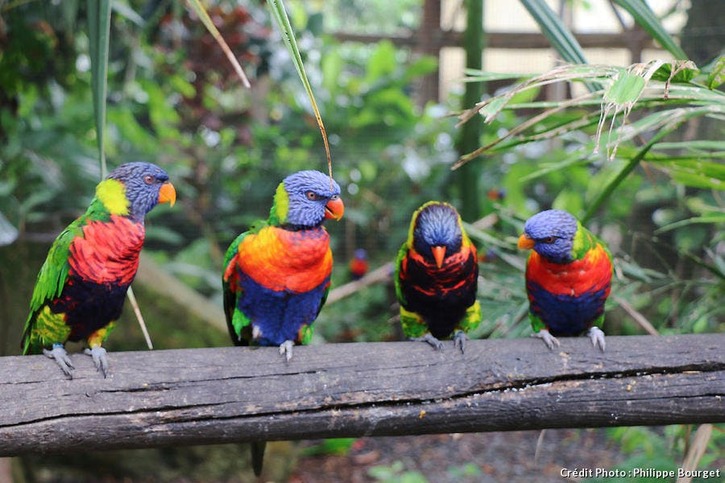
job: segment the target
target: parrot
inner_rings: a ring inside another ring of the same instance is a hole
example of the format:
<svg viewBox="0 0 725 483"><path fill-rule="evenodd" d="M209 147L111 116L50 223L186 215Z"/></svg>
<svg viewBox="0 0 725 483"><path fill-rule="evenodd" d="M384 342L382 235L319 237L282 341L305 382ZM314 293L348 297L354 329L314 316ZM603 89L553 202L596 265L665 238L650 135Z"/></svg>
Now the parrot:
<svg viewBox="0 0 725 483"><path fill-rule="evenodd" d="M249 230L239 235L231 244L226 253L222 278L224 310L230 336L235 345L279 346L279 351L289 363L292 357L292 348L295 343L308 344L313 334L313 324L326 300L329 291L333 262L329 234L322 224L327 219L340 220L344 213L344 204L340 196L340 187L332 178L318 171L304 170L287 176L276 188L268 220L264 223L257 223ZM265 442L253 442L251 447L254 472L258 477L261 473L265 446Z"/></svg>
<svg viewBox="0 0 725 483"><path fill-rule="evenodd" d="M91 356L97 369L106 377L108 373L108 359L103 344L121 314L127 290L135 277L145 236L144 216L159 203L169 203L172 207L176 200L176 192L166 172L156 165L145 162L131 162L119 166L97 185L94 196L86 212L74 221L55 239L39 272L30 303L30 312L26 321L21 343L22 354L44 354L53 359L68 378L72 379L74 367L65 349L65 343L84 340L88 346L84 352Z"/></svg>
<svg viewBox="0 0 725 483"><path fill-rule="evenodd" d="M369 266L366 249L359 248L355 250L353 258L350 261L348 267L350 275L352 280L359 280L369 271Z"/></svg>
<svg viewBox="0 0 725 483"><path fill-rule="evenodd" d="M396 295L400 305L400 316L403 332L409 339L425 341L437 350L443 350L443 344L439 339L453 335L454 346L464 352L467 333L480 325L482 317L480 305L476 297L478 280L477 249L465 233L460 215L453 206L445 202L429 201L418 208L412 216L407 239L399 249L396 261L395 282Z"/></svg>
<svg viewBox="0 0 725 483"><path fill-rule="evenodd" d="M590 232L571 214L562 210L547 210L534 215L525 222L524 229L518 240L518 248L532 250L527 260L525 278L527 295L529 300L529 317L535 337L541 338L550 350L559 345L556 336L577 336L586 332L595 347L605 350L605 336L601 329L604 319L604 305L610 293L613 268L611 254L603 242Z"/></svg>

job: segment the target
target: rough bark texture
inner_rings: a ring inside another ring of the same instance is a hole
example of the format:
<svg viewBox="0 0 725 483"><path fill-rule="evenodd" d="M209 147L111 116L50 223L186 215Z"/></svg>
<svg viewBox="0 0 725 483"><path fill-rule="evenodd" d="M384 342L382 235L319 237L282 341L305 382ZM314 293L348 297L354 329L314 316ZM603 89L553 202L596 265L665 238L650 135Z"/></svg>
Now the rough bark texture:
<svg viewBox="0 0 725 483"><path fill-rule="evenodd" d="M447 340L444 352L435 352L428 344L414 342L335 344L296 348L292 360L287 364L275 348L229 348L110 353L111 375L105 380L94 369L90 357L74 353L75 379L66 381L54 362L43 356L0 357L0 457L33 452L63 452L81 449L139 448L155 446L373 435L394 435L554 428L725 422L725 334L700 335L607 337L607 352L596 350L587 338L566 338L557 351L549 351L539 339L469 341L463 355Z"/></svg>

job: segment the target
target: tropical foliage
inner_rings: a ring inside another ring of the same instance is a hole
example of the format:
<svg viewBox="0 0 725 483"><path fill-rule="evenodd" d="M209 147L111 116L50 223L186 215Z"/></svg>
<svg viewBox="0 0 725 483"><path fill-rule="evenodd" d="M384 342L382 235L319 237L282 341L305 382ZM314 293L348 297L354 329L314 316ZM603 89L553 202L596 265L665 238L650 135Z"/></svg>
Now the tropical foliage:
<svg viewBox="0 0 725 483"><path fill-rule="evenodd" d="M333 285L347 282L346 263L355 248L367 248L373 268L392 260L405 235L411 212L424 201L437 198L459 203L451 166L477 162L481 174L475 183L483 219L467 225L483 256L479 294L485 321L472 337L519 337L529 335L522 275L523 259L514 247L524 219L540 209L558 206L579 215L614 248L617 279L606 322L607 334L722 332L725 311L720 300L725 287L723 169L723 59L695 66L640 0L616 0L674 59L630 66L586 65L583 51L543 1L521 0L568 64L537 76L514 76L469 70L468 82L512 79L509 89L462 109L455 94L449 104L418 107L410 95L417 79L435 69L436 59L418 56L387 41L369 45L339 42L325 33L345 23L315 3L285 1L303 67L295 66L268 8L253 2L212 2L204 11L240 62L253 87L248 90L197 10L177 1L9 2L0 9L0 265L13 268L14 281L0 276L1 320L23 321L33 280L48 244L89 202L92 189L105 169L99 159L99 145L110 166L137 159L152 160L168 170L179 193L177 209L149 216L147 250L163 271L221 308L219 271L228 241L254 220L266 217L275 185L287 174L298 169L327 169L326 153L308 91L313 92L330 144L334 175L342 187L347 210L344 223L330 226L337 265ZM319 319L318 337L326 341L373 341L399 338L390 284L377 284L325 307ZM163 301L148 287L135 287L157 348L228 344L226 334L211 330L181 300ZM671 467L689 448L689 428L611 430L611 436L632 459L658 456L658 466ZM329 4L360 19L355 30L370 22L383 32L416 28L421 1L367 2L337 0ZM459 130L452 112L460 112L459 122L481 115L486 123L477 152L457 153L454 140ZM131 316L118 328L118 349L140 349L144 345ZM14 353L21 328L20 323L0 325L0 353ZM574 97L556 104L542 99L543 88L553 83L566 83ZM396 464L393 468L373 468L370 476L382 481L415 474ZM713 461L723 433L715 428L702 464ZM189 452L196 460L216 461L211 448ZM174 459L168 452L158 450L149 459ZM237 466L220 463L215 471L238 471ZM299 70L307 74L309 91L300 80Z"/></svg>

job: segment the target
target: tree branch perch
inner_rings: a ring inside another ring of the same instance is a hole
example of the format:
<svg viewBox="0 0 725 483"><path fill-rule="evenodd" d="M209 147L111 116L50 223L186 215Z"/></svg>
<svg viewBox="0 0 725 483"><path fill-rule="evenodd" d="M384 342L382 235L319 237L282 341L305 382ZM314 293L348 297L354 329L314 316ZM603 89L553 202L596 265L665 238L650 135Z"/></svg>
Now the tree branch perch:
<svg viewBox="0 0 725 483"><path fill-rule="evenodd" d="M76 368L74 380L65 380L55 364L43 356L0 357L0 457L37 452L67 452L83 449L104 449L353 436L394 435L557 428L725 422L725 334L608 337L605 354L592 347L588 338L562 338L559 350L549 351L541 341L530 339L469 341L463 355L448 341L443 352L435 352L427 344L410 342L335 344L295 348L295 357L287 364L274 348L222 348L110 353L111 376L105 380L94 369L90 357L72 354Z"/></svg>

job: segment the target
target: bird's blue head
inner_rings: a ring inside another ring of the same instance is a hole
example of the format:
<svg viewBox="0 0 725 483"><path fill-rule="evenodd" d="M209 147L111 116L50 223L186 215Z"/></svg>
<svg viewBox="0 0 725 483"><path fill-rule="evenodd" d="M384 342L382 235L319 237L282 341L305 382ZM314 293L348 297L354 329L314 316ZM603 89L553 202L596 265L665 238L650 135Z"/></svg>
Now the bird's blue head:
<svg viewBox="0 0 725 483"><path fill-rule="evenodd" d="M111 214L118 214L125 215L135 221L142 221L147 213L158 203L169 203L172 207L176 199L176 192L174 186L170 183L168 174L161 168L151 163L143 162L124 163L112 171L103 182L98 185L96 192L98 197Z"/></svg>
<svg viewBox="0 0 725 483"><path fill-rule="evenodd" d="M344 205L340 196L340 186L326 174L312 170L297 172L285 178L279 185L275 194L273 206L270 215L271 224L285 225L303 228L317 227L327 218L338 220L342 218L344 211Z"/></svg>
<svg viewBox="0 0 725 483"><path fill-rule="evenodd" d="M411 235L413 248L427 260L434 261L439 268L442 266L445 257L457 253L461 248L463 241L463 233L459 215L455 208L448 203L432 201L423 205L414 213L409 238Z"/></svg>
<svg viewBox="0 0 725 483"><path fill-rule="evenodd" d="M358 260L367 260L367 253L365 249L363 248L359 248L354 251L354 258Z"/></svg>
<svg viewBox="0 0 725 483"><path fill-rule="evenodd" d="M532 249L548 261L558 263L566 263L573 260L574 241L579 227L579 222L572 214L562 210L546 210L533 216L526 221L523 234L519 237L518 247L522 249Z"/></svg>

